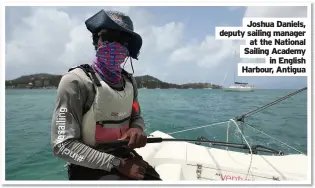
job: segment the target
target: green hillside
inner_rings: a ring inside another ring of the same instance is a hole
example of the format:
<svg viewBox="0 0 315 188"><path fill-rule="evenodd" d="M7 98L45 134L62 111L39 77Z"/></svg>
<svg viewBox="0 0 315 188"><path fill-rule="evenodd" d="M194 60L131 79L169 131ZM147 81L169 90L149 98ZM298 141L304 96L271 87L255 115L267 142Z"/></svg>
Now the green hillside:
<svg viewBox="0 0 315 188"><path fill-rule="evenodd" d="M45 87L46 88L54 88L58 87L58 85L61 79L62 75L54 75L45 73L42 73L38 74L34 74L30 75L22 76L16 79L10 80L5 81L6 88L41 88ZM181 85L170 83L164 82L152 76L148 75L143 75L145 76L137 76L135 77L137 84L138 88L157 89L155 88L168 89L174 88L179 89L187 89L191 88L194 89L211 88L215 89L218 88L222 88L218 85L212 85L208 83L189 83Z"/></svg>

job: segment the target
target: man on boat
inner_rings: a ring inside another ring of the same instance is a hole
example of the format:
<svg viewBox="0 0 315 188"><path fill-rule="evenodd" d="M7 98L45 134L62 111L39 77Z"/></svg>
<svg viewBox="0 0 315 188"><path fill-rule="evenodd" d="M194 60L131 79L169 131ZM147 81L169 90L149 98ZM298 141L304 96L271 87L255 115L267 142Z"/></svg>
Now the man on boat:
<svg viewBox="0 0 315 188"><path fill-rule="evenodd" d="M144 121L141 115L140 107L137 98L137 91L136 82L133 76L123 69L121 65L129 58L137 59L142 45L142 40L141 36L133 31L133 23L129 16L117 11L106 11L102 10L84 22L87 28L92 34L93 42L96 52L96 58L92 64L81 65L70 69L68 73L63 76L58 86L56 105L52 121L52 125L51 136L54 155L68 162L68 174L69 180L161 180L158 173L133 150L145 146L147 137L144 131L145 127ZM106 147L104 144L121 139L129 139L128 147Z"/></svg>

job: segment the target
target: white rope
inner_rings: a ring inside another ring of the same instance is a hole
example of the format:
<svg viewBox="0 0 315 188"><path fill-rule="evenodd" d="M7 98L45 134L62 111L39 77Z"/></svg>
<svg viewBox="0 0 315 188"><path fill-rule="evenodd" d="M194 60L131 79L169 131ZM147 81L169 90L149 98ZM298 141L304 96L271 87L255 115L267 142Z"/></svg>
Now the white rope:
<svg viewBox="0 0 315 188"><path fill-rule="evenodd" d="M216 125L222 124L224 123L228 123L228 125L227 130L228 128L229 130L229 125L230 121L231 121L238 126L236 127L240 130L237 123L234 121L236 120L231 119L231 120L217 123L205 125L197 127L186 129L179 131L172 132L166 134L175 134L183 132L188 132L186 131L194 130L202 128L210 127ZM273 137L262 131L258 129L253 127L250 125L246 123L244 123L244 124L258 132L259 132L264 135L284 145L302 154L306 155L305 153L297 149L292 146ZM240 132L242 137L245 138L241 131ZM227 136L227 140L228 142L228 138ZM229 132L228 130L226 131Z"/></svg>
<svg viewBox="0 0 315 188"><path fill-rule="evenodd" d="M230 125L230 121L228 121L227 130L226 142L229 142L229 131ZM228 146L227 145L226 150L228 150Z"/></svg>
<svg viewBox="0 0 315 188"><path fill-rule="evenodd" d="M247 145L250 151L251 156L250 157L250 161L246 177L245 179L247 179L248 175L249 175L252 164L252 159L253 155L252 150L250 145L247 141L247 140L240 129L237 123L232 119L229 121L232 121L236 126L239 131L239 132L243 138Z"/></svg>
<svg viewBox="0 0 315 188"><path fill-rule="evenodd" d="M276 141L277 141L282 144L300 153L306 155L305 153L289 145L288 144L281 141L271 136L266 133L265 133L262 131L258 129L253 127L246 123L244 123L244 124L262 134Z"/></svg>
<svg viewBox="0 0 315 188"><path fill-rule="evenodd" d="M225 122L221 122L212 124L208 125L210 124L207 125L196 127L188 129L186 129L179 131L168 133L166 134L171 134L169 135L174 134L188 131L202 128L209 127L220 124L226 123L229 121L223 121Z"/></svg>

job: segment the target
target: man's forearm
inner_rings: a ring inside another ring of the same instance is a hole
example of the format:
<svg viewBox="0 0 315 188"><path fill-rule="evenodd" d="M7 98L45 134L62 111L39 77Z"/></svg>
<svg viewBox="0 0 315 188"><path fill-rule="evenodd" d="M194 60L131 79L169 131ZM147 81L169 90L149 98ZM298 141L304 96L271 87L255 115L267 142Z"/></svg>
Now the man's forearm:
<svg viewBox="0 0 315 188"><path fill-rule="evenodd" d="M103 152L98 151L82 143L75 139L69 139L54 146L53 148L53 152L55 156L64 160L70 163L94 169L98 169L102 170L109 171L111 170L113 166L110 162L113 157L114 159L114 156Z"/></svg>

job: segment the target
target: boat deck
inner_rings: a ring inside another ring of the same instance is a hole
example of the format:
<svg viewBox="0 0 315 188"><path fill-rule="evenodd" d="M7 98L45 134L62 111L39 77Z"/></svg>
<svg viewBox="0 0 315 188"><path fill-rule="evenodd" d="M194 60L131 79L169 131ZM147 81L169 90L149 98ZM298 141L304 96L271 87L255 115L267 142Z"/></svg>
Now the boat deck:
<svg viewBox="0 0 315 188"><path fill-rule="evenodd" d="M235 181L249 180L247 181L276 180L306 180L308 163L307 156L300 154L278 156L262 155L231 151L223 149L212 148L198 145L186 142L163 142L159 143L149 144L143 148L137 149L137 152L159 172L163 180L205 180L226 181L230 180ZM156 131L150 135L155 137L170 138L174 138L169 135L159 131Z"/></svg>

